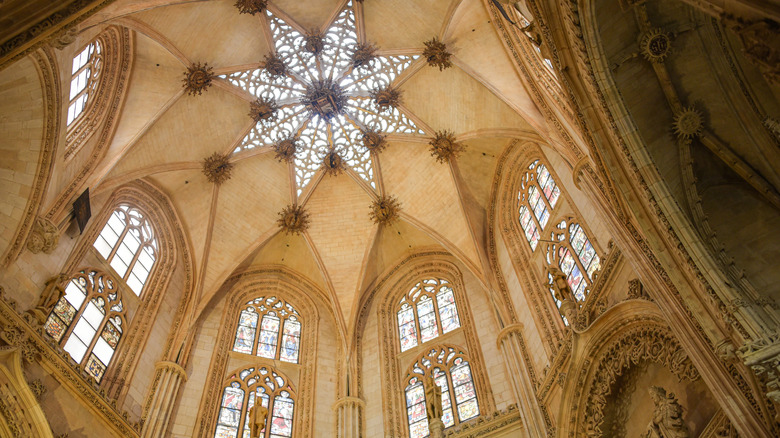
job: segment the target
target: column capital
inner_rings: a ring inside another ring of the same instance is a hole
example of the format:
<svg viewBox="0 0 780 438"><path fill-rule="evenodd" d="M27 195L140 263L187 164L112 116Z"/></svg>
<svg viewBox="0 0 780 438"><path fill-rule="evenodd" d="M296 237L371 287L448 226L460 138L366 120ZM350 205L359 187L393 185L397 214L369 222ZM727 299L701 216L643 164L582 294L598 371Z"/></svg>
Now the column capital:
<svg viewBox="0 0 780 438"><path fill-rule="evenodd" d="M155 365L155 369L169 370L178 375L185 381L186 381L188 377L186 372L184 368L178 364L174 362L170 361L158 361Z"/></svg>
<svg viewBox="0 0 780 438"><path fill-rule="evenodd" d="M365 402L359 397L346 396L337 400L333 405L333 410L336 411L345 405L352 406L357 406L361 409L365 407Z"/></svg>
<svg viewBox="0 0 780 438"><path fill-rule="evenodd" d="M522 335L522 331L524 327L522 323L513 323L503 328L499 333L497 337L497 344L499 349L505 338L513 334Z"/></svg>

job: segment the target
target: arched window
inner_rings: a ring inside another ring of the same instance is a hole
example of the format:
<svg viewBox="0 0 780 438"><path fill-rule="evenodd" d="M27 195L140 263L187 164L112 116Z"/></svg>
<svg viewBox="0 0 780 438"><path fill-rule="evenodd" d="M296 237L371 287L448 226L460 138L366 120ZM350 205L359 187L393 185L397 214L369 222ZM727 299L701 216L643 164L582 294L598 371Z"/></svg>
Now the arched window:
<svg viewBox="0 0 780 438"><path fill-rule="evenodd" d="M519 215L519 220L525 236L533 252L536 248L541 234L548 222L552 211L555 207L561 194L560 190L546 166L537 160L529 165L528 170L522 178L521 189L517 197L520 202Z"/></svg>
<svg viewBox="0 0 780 438"><path fill-rule="evenodd" d="M551 233L551 240L556 243L549 246L547 252L547 262L551 265L557 262L558 267L566 277L569 287L578 301L584 301L586 297L586 291L595 273L600 267L600 259L584 230L579 224L563 219Z"/></svg>
<svg viewBox="0 0 780 438"><path fill-rule="evenodd" d="M102 47L99 40L95 40L89 44L77 55L73 58L72 67L72 78L70 88L69 104L67 118L67 125L68 127L82 115L96 89L102 68Z"/></svg>
<svg viewBox="0 0 780 438"><path fill-rule="evenodd" d="M114 211L93 245L101 255L126 282L128 286L136 295L140 295L147 279L155 263L156 258L157 242L154 235L153 227L140 211L128 205L122 204Z"/></svg>
<svg viewBox="0 0 780 438"><path fill-rule="evenodd" d="M443 414L442 418L445 428L464 422L479 415L479 406L474 385L471 368L465 354L459 348L447 346L437 346L429 350L416 361L405 380L406 385L405 394L410 438L421 438L429 436L429 427L427 415L424 382L428 378L433 378L435 382L442 390L442 406Z"/></svg>
<svg viewBox="0 0 780 438"><path fill-rule="evenodd" d="M445 279L426 279L416 284L399 302L397 316L400 344L402 352L438 337L460 327L460 321L452 287Z"/></svg>
<svg viewBox="0 0 780 438"><path fill-rule="evenodd" d="M46 332L63 346L64 350L90 374L99 384L121 339L125 322L125 315L120 292L111 278L105 273L95 270L84 270L70 280L65 289L65 295L59 299L44 325Z"/></svg>
<svg viewBox="0 0 780 438"><path fill-rule="evenodd" d="M248 302L246 307L240 314L234 344L233 351L248 354L255 354L262 357L297 363L299 355L301 331L302 326L300 316L296 310L288 303L275 296L258 298ZM258 331L258 321L260 326Z"/></svg>
<svg viewBox="0 0 780 438"><path fill-rule="evenodd" d="M244 369L230 377L224 388L214 438L250 438L249 412L259 398L263 407L268 410L265 425L259 436L265 438L280 438L292 436L295 394L286 377L272 368L261 366Z"/></svg>

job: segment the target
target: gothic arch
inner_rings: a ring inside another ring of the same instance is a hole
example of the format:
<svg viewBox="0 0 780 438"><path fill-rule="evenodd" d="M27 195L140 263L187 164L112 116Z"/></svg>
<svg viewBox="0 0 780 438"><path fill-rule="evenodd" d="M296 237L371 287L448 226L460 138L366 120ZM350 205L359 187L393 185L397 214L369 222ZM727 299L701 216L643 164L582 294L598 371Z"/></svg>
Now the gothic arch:
<svg viewBox="0 0 780 438"><path fill-rule="evenodd" d="M172 339L180 322L191 292L192 276L192 262L188 244L183 233L178 216L166 195L147 181L138 180L119 188L107 199L101 212L91 219L91 223L64 265L63 272L76 272L108 219L118 205L128 204L140 209L154 225L158 243L158 254L154 269L147 280L144 293L137 309L130 319L124 343L106 373L110 382L130 380L137 366L138 354L143 349L180 256L185 272L185 281L182 288L182 299L170 330L165 352L166 356L170 352ZM110 386L109 391L126 391L127 388Z"/></svg>
<svg viewBox="0 0 780 438"><path fill-rule="evenodd" d="M556 351L559 344L565 337L564 325L550 295L547 280L535 269L536 265L525 262L545 249L546 245L540 244L533 252L526 240L518 219L518 194L521 190L521 184L530 164L537 160L545 164L552 177L561 190L558 203L552 212L543 233L547 236L561 219L573 218L586 232L600 257L604 257L604 252L593 240L593 234L584 222L567 190L538 143L528 141L514 144L506 153L503 160L506 164L497 173L498 188L495 193L494 222L490 225L491 239L503 239L510 256L515 272L522 283L525 296L533 307L532 313L544 341L543 344L549 353Z"/></svg>
<svg viewBox="0 0 780 438"><path fill-rule="evenodd" d="M604 419L604 409L613 383L631 367L642 362L654 362L664 367L681 380L692 382L700 378L698 371L661 316L656 306L649 301L632 300L614 306L606 312L583 334L573 342L570 375L563 388L562 400L568 400L562 404L559 420L559 436L575 437L584 435L589 431L597 431Z"/></svg>
<svg viewBox="0 0 780 438"><path fill-rule="evenodd" d="M408 428L406 428L403 378L415 352L425 350L422 344L401 354L396 321L397 308L400 298L406 294L411 287L424 278L443 278L452 284L461 324L460 330L451 332L461 335L464 346L463 350L470 356L474 383L477 389L481 413L492 412L495 408L495 402L490 388L481 347L474 324L471 310L461 272L450 255L443 252L433 252L412 255L400 263L381 280L376 288L369 293L369 298L359 321L357 333L362 334L372 298L377 298L377 311L381 366L380 372L383 377L382 403L387 415L385 419L385 432L397 436L408 436ZM436 341L431 341L431 346L451 342L447 335L440 335ZM357 352L361 351L362 336L358 335ZM358 384L361 389L362 373L358 373ZM401 364L400 355L404 355L405 359Z"/></svg>
<svg viewBox="0 0 780 438"><path fill-rule="evenodd" d="M312 435L314 429L313 418L314 407L315 375L316 369L319 319L327 316L321 314L320 309L330 309L324 294L317 286L285 267L279 266L259 267L235 274L228 279L223 288L224 292L229 294L224 312L221 318L222 323L216 347L213 354L207 380L199 408L199 423L196 428L195 436L203 438L210 437L215 427L223 381L228 377L227 370L236 331L236 325L240 311L244 308L247 301L260 296L275 295L293 305L305 321L302 328L299 360L298 364L292 365L301 371L297 377L288 375L293 381L298 395L293 429L304 436ZM255 360L271 364L272 360L260 358ZM335 315L330 311L327 315L335 322Z"/></svg>

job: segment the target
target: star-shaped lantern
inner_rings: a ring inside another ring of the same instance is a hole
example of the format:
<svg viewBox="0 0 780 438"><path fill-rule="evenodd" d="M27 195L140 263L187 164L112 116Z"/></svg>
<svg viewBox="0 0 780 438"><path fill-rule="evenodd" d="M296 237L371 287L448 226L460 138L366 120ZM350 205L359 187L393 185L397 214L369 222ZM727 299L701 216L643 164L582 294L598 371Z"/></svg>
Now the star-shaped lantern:
<svg viewBox="0 0 780 438"><path fill-rule="evenodd" d="M370 146L377 138L390 133L424 134L412 121L397 108L398 93L392 82L420 56L405 55L377 55L375 47L359 42L353 5L350 0L328 29L322 34L301 32L266 9L274 46L274 53L266 56L262 68L220 76L231 83L246 90L258 99L252 106L252 114L257 123L233 153L259 147L275 147L278 156L287 157L294 164L298 195L311 180L318 169L332 162L336 155L375 189L374 172Z"/></svg>

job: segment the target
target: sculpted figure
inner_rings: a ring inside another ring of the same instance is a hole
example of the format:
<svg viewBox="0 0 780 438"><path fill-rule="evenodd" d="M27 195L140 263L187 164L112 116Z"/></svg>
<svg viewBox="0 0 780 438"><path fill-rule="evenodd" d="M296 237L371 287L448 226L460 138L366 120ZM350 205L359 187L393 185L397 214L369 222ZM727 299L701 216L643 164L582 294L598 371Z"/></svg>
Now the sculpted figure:
<svg viewBox="0 0 780 438"><path fill-rule="evenodd" d="M68 280L68 276L64 274L60 274L54 277L53 277L46 281L44 289L41 294L36 307L46 311L46 313L50 312L59 300L64 294L64 289L61 284Z"/></svg>
<svg viewBox="0 0 780 438"><path fill-rule="evenodd" d="M651 386L649 390L650 394L655 406L652 419L649 425L647 431L641 438L689 438L689 432L683 418L683 407L681 406L673 393L667 393L664 388L656 386Z"/></svg>
<svg viewBox="0 0 780 438"><path fill-rule="evenodd" d="M425 394L426 398L426 405L427 415L429 419L439 419L443 416L442 399L442 392L441 387L439 387L431 377L426 377L424 381Z"/></svg>
<svg viewBox="0 0 780 438"><path fill-rule="evenodd" d="M263 429L264 429L267 415L269 410L260 404L256 404L250 409L249 414L250 436L252 438L259 438Z"/></svg>

